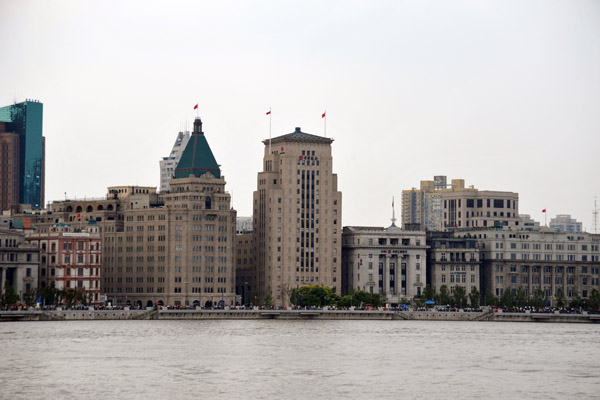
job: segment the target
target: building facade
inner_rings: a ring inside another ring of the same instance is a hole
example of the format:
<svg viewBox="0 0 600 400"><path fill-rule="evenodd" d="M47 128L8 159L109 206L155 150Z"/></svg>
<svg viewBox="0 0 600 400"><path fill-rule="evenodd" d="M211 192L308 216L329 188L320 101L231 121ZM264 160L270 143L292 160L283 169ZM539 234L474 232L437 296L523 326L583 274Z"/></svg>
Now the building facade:
<svg viewBox="0 0 600 400"><path fill-rule="evenodd" d="M44 208L45 172L45 143L43 135L43 104L34 100L29 100L24 102L0 108L0 141L2 145L2 172L8 174L2 176L2 183L0 187L0 198L2 202L2 210L7 210L14 204L29 204L34 209ZM14 203L14 192L18 188L18 201ZM13 180L18 179L18 186ZM13 136L18 134L18 140Z"/></svg>
<svg viewBox="0 0 600 400"><path fill-rule="evenodd" d="M343 271L344 293L350 293L356 290L362 290L372 294L384 294L390 306L397 306L408 300L420 297L427 283L426 274L426 235L424 231L406 231L393 225L387 228L377 227L344 227L343 234L343 256L342 267Z"/></svg>
<svg viewBox="0 0 600 400"><path fill-rule="evenodd" d="M12 230L0 229L0 294L4 294L9 285L22 302L23 296L27 291L32 291L38 287L39 251L37 247L29 244L25 241L25 233Z"/></svg>
<svg viewBox="0 0 600 400"><path fill-rule="evenodd" d="M493 229L455 232L457 237L478 239L482 264L481 275L483 294L489 293L499 298L509 289L514 295L520 287L526 296L534 296L540 289L545 299L555 306L559 289L566 300L570 300L577 296L585 300L593 289L600 290L600 253L599 248L600 236L586 233L557 232L550 228L541 228L537 231L527 230Z"/></svg>
<svg viewBox="0 0 600 400"><path fill-rule="evenodd" d="M182 132L179 132L170 154L168 157L163 157L160 161L160 193L170 191L170 183L183 152L186 147L190 137L190 132L186 131Z"/></svg>
<svg viewBox="0 0 600 400"><path fill-rule="evenodd" d="M259 297L264 298L271 295L276 306L289 306L289 292L296 287L313 284L327 286L340 293L341 283L342 196L337 187L337 175L333 173L333 162L331 150L332 139L305 133L296 127L295 132L264 141L263 170L258 173L257 188L253 197L253 228Z"/></svg>
<svg viewBox="0 0 600 400"><path fill-rule="evenodd" d="M229 306L235 304L235 230L236 212L230 206L231 197L225 190L225 180L206 140L200 119L196 119L191 137L170 183L170 193L158 194L155 187L133 186L109 186L106 198L94 200L67 200L51 202L49 210L31 214L19 215L14 218L30 219L41 233L46 233L55 223L69 223L74 230L85 229L92 218L97 222L102 241L101 290L114 305L152 306L156 304L175 305Z"/></svg>
<svg viewBox="0 0 600 400"><path fill-rule="evenodd" d="M257 305L258 298L255 263L253 237L251 233L236 234L236 292L240 300L240 304L248 306L253 305Z"/></svg>
<svg viewBox="0 0 600 400"><path fill-rule="evenodd" d="M462 286L468 295L474 287L481 293L480 278L480 270L481 266L479 256L479 245L476 238L460 237L454 237L452 233L440 232L429 232L427 236L428 253L427 258L427 269L428 283L435 291L435 293L440 293L441 286L445 285L451 295L454 294L454 290L456 286Z"/></svg>
<svg viewBox="0 0 600 400"><path fill-rule="evenodd" d="M53 286L57 289L75 289L85 293L88 304L96 304L101 302L100 295L102 251L101 238L95 220L91 219L88 224L86 229L75 232L71 225L63 223L54 224L43 233L33 230L27 232L27 242L40 249L40 260L38 276L40 288Z"/></svg>
<svg viewBox="0 0 600 400"><path fill-rule="evenodd" d="M484 191L476 189L472 186L466 189L464 179L453 179L450 185L446 185L446 176L436 176L433 181L421 181L420 189L404 190L402 196L402 224L420 223L426 230L448 231L459 228L505 226L517 229L521 227L521 219L518 214L518 194L512 192L490 191Z"/></svg>

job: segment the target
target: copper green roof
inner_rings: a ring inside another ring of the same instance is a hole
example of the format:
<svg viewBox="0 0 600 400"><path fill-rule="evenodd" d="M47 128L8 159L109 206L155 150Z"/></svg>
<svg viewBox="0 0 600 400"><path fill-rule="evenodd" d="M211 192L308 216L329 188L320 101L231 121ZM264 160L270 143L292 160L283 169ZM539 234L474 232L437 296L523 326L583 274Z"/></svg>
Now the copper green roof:
<svg viewBox="0 0 600 400"><path fill-rule="evenodd" d="M191 136L176 168L174 178L186 178L192 175L199 177L208 172L217 178L221 178L221 172L203 132L202 131L202 123L199 117L195 119L194 126L194 130Z"/></svg>
<svg viewBox="0 0 600 400"><path fill-rule="evenodd" d="M276 137L271 139L271 143L277 143L287 141L308 142L312 142L325 143L329 144L333 142L333 139L322 136L319 136L302 132L300 127L296 127L294 132L284 135ZM269 144L269 139L263 141L264 144Z"/></svg>

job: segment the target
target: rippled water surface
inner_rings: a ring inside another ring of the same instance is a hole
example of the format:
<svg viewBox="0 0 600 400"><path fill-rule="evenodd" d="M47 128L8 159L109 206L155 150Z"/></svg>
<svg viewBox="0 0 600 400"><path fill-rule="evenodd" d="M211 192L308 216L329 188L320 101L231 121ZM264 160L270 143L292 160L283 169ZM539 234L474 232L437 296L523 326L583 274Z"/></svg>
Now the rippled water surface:
<svg viewBox="0 0 600 400"><path fill-rule="evenodd" d="M0 324L0 398L45 399L166 399L216 398L233 399L378 399L588 399L600 397L600 325L478 322L388 321L223 321L82 321L60 322L4 322Z"/></svg>

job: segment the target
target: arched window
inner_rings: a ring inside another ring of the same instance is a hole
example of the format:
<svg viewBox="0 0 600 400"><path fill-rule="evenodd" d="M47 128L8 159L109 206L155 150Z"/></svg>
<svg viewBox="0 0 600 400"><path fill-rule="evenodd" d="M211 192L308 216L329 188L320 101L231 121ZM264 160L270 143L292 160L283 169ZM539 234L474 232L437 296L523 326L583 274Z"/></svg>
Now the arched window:
<svg viewBox="0 0 600 400"><path fill-rule="evenodd" d="M91 212L93 211L93 207L90 205L88 205L86 209L86 212Z"/></svg>
<svg viewBox="0 0 600 400"><path fill-rule="evenodd" d="M205 209L211 209L211 198L207 196L205 202Z"/></svg>
<svg viewBox="0 0 600 400"><path fill-rule="evenodd" d="M78 213L82 212L82 208L81 206L77 206L76 211Z"/></svg>

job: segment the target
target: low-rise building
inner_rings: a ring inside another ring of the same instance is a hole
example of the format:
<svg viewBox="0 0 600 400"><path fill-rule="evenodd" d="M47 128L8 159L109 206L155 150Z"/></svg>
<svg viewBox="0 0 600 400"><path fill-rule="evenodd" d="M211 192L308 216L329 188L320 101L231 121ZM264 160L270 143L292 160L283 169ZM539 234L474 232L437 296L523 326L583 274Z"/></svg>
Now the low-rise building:
<svg viewBox="0 0 600 400"><path fill-rule="evenodd" d="M478 240L482 263L482 291L500 297L509 289L514 295L520 287L526 296L534 296L540 289L545 299L555 306L560 290L566 301L578 297L586 300L593 289L600 290L600 236L586 233L578 233L558 232L550 228L541 228L537 231L523 230L498 229L456 232L455 236L467 239L474 238Z"/></svg>
<svg viewBox="0 0 600 400"><path fill-rule="evenodd" d="M387 298L387 303L393 306L397 306L406 300L421 296L426 284L426 236L424 231L415 231L403 230L393 225L387 228L379 227L362 227L352 226L344 227L342 237L343 246L342 269L342 293L349 293L356 290L363 290L371 294L384 294Z"/></svg>
<svg viewBox="0 0 600 400"><path fill-rule="evenodd" d="M63 223L53 224L49 229L42 232L35 230L27 231L27 242L40 249L39 288L53 286L57 289L72 289L83 291L89 304L100 303L101 280L102 244L96 221L91 218L86 229L82 230L74 230L71 225Z"/></svg>
<svg viewBox="0 0 600 400"><path fill-rule="evenodd" d="M560 214L551 219L549 225L551 228L561 232L582 232L582 223L573 218L568 214Z"/></svg>

